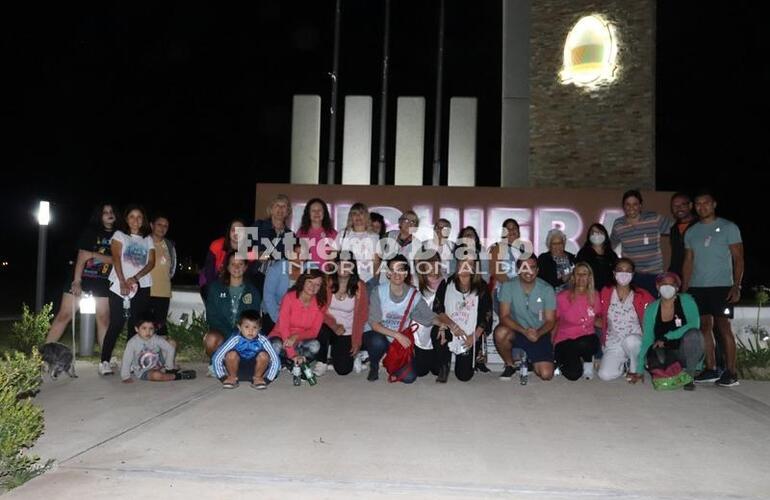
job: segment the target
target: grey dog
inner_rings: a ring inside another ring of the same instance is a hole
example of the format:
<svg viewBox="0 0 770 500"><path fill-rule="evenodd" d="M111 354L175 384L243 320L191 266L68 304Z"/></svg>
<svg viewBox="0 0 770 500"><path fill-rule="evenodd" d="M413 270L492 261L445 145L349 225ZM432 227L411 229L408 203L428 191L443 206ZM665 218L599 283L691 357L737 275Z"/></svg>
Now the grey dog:
<svg viewBox="0 0 770 500"><path fill-rule="evenodd" d="M52 380L56 380L62 372L66 372L71 378L76 378L75 367L73 361L74 358L71 349L65 345L60 343L46 343L40 349L40 353L44 363L44 369L49 375Z"/></svg>

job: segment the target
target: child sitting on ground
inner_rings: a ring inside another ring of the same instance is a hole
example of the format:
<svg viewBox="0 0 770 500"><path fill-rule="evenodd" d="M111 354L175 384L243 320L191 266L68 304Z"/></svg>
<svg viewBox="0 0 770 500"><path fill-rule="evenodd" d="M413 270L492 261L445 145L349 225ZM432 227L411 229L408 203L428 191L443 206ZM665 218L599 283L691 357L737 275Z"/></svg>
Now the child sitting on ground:
<svg viewBox="0 0 770 500"><path fill-rule="evenodd" d="M220 346L212 356L211 361L212 369L216 377L223 381L223 389L233 389L239 386L239 381L251 381L251 387L258 390L265 389L268 383L274 380L280 371L280 360L268 339L261 332L261 319L258 312L251 310L244 310L240 315L237 327L240 333L231 337Z"/></svg>
<svg viewBox="0 0 770 500"><path fill-rule="evenodd" d="M121 366L121 378L124 383L132 383L135 379L154 381L170 381L184 379L193 379L197 376L194 370L179 371L175 369L175 344L173 340L167 340L163 337L155 334L154 316L147 314L140 317L135 326L136 335L131 338L126 345Z"/></svg>

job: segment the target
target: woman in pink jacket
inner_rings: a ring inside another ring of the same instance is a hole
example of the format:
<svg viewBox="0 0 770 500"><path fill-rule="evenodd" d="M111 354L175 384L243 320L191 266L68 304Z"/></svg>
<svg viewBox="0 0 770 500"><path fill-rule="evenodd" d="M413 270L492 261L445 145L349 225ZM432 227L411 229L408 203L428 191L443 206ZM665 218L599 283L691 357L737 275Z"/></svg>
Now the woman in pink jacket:
<svg viewBox="0 0 770 500"><path fill-rule="evenodd" d="M278 320L270 335L271 344L284 363L288 365L300 364L315 360L320 350L319 334L324 318L327 296L324 284L325 278L322 272L316 269L311 269L302 273L294 286L289 289L282 299L279 311Z"/></svg>
<svg viewBox="0 0 770 500"><path fill-rule="evenodd" d="M635 265L629 258L620 258L615 265L613 274L615 285L605 287L600 293L599 315L603 318L601 341L603 348L603 356L598 373L600 379L607 381L619 378L627 367L627 382L635 383L642 377L636 374L643 372L643 367L636 367L642 340L642 324L646 307L654 300L650 293L643 289L630 284L634 274Z"/></svg>

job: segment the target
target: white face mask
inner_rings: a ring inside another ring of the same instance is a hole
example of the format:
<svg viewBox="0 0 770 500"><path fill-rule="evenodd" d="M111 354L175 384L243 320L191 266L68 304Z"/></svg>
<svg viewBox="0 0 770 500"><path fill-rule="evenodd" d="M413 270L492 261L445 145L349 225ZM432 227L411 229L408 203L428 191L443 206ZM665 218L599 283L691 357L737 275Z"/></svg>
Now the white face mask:
<svg viewBox="0 0 770 500"><path fill-rule="evenodd" d="M605 240L605 236L603 234L599 233L592 233L589 237L590 242L594 245L599 245L603 244Z"/></svg>
<svg viewBox="0 0 770 500"><path fill-rule="evenodd" d="M676 295L677 289L672 285L665 284L667 285L662 285L659 289L660 295L665 299L670 299L672 298Z"/></svg>
<svg viewBox="0 0 770 500"><path fill-rule="evenodd" d="M626 286L630 284L633 278L633 272L615 272L614 275L616 281L618 285L622 286Z"/></svg>

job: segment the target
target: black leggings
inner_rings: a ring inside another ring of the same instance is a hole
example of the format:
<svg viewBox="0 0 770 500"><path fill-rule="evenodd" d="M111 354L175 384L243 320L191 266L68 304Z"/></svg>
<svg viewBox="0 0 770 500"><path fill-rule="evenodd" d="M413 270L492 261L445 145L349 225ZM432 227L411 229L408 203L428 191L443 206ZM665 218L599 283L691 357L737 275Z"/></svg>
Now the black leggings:
<svg viewBox="0 0 770 500"><path fill-rule="evenodd" d="M576 339L565 340L555 345L554 352L556 363L564 376L569 380L578 380L583 374L583 362L592 362L594 356L597 352L599 348L599 339L595 334L591 334L582 336Z"/></svg>
<svg viewBox="0 0 770 500"><path fill-rule="evenodd" d="M342 336L336 335L331 328L324 324L321 328L318 338L321 344L321 349L318 356L318 360L324 362L328 362L328 346L331 345L331 359L335 372L340 375L347 375L353 371L354 363L354 358L350 353L352 346L352 336L348 335Z"/></svg>
<svg viewBox="0 0 770 500"><path fill-rule="evenodd" d="M170 302L170 298L166 297L150 297L148 305L148 309L154 318L157 329L156 333L159 335L167 335L167 321Z"/></svg>
<svg viewBox="0 0 770 500"><path fill-rule="evenodd" d="M123 306L123 297L122 297L110 291L109 297L110 315L110 323L104 339L101 354L101 361L110 361L114 347L121 332L126 322ZM150 295L150 287L139 288L131 301L130 316L128 320L127 339L130 339L135 333L135 321L148 310Z"/></svg>
<svg viewBox="0 0 770 500"><path fill-rule="evenodd" d="M421 349L415 346L414 350L415 354L415 370L418 377L422 377L430 373L437 376L442 365L450 366L452 354L450 351L447 343L441 346L437 338L432 338L433 350L427 350ZM471 349L465 353L460 355L455 355L455 375L458 380L463 381L468 381L472 378L474 373L473 360L473 350ZM477 354L481 348L482 337L477 339L476 348Z"/></svg>
<svg viewBox="0 0 770 500"><path fill-rule="evenodd" d="M471 380L474 374L474 367L473 362L474 350L470 349L464 353L459 355L455 355L455 375L458 380L465 382ZM450 364L452 354L449 349L448 342L441 346L438 338L432 338L435 354L436 352L436 361L438 366ZM481 336L476 340L475 353L478 354L482 348L483 336Z"/></svg>

